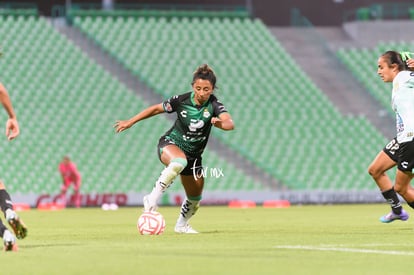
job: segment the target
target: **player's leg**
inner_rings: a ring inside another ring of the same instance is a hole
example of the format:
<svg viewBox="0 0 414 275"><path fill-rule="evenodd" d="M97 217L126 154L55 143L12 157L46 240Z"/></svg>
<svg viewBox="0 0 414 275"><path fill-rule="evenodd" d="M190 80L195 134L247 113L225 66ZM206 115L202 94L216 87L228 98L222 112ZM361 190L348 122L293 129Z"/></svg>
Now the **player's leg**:
<svg viewBox="0 0 414 275"><path fill-rule="evenodd" d="M2 236L4 245L4 248L2 248L6 251L15 251L17 250L17 246L15 237L7 228L2 222L0 219L0 236Z"/></svg>
<svg viewBox="0 0 414 275"><path fill-rule="evenodd" d="M175 228L175 232L180 233L194 234L199 233L192 228L189 224L189 220L195 215L199 208L202 195L201 196L204 183L204 178L193 179L193 176L181 175L181 180L184 187L186 193L186 197L181 205L180 214L177 220Z"/></svg>
<svg viewBox="0 0 414 275"><path fill-rule="evenodd" d="M155 211L157 208L157 204L160 198L167 188L172 184L175 179L187 165L187 159L184 153L180 148L161 137L158 147L159 152L159 157L161 161L165 166L159 177L155 183L151 193L145 196L143 202L145 211Z"/></svg>
<svg viewBox="0 0 414 275"><path fill-rule="evenodd" d="M396 161L392 160L384 151L380 151L368 168L368 172L375 182L379 188L381 192L385 192L393 188L393 184L391 180L386 173L386 171L387 171L395 166L396 166Z"/></svg>
<svg viewBox="0 0 414 275"><path fill-rule="evenodd" d="M80 180L78 180L74 182L74 203L76 208L80 208L81 204L81 200L80 189L81 184Z"/></svg>
<svg viewBox="0 0 414 275"><path fill-rule="evenodd" d="M400 171L402 170L398 169L396 174L395 185L395 190L407 201L408 205L414 209L414 190L410 185L410 181L413 179L414 175L410 172L404 171Z"/></svg>
<svg viewBox="0 0 414 275"><path fill-rule="evenodd" d="M63 185L62 183L60 192L59 196L59 199L64 206L66 207L67 201L67 196L66 198L67 191L69 187L71 184L71 180L69 179L64 179L63 181Z"/></svg>
<svg viewBox="0 0 414 275"><path fill-rule="evenodd" d="M398 196L394 189L392 181L386 173L388 170L396 166L398 157L397 154L399 147L399 145L396 139L393 139L386 145L382 151L380 151L368 168L368 172L371 176L379 188L383 196L390 206L391 208L391 212L381 217L380 216L380 221L386 223L392 222L397 219L401 219L405 220L409 217L407 212L403 208L401 204Z"/></svg>
<svg viewBox="0 0 414 275"><path fill-rule="evenodd" d="M0 180L0 207L5 216L7 221L12 228L17 238L20 239L25 238L27 235L27 228L21 219L13 209L12 201L10 196L8 192L6 191L5 186Z"/></svg>
<svg viewBox="0 0 414 275"><path fill-rule="evenodd" d="M400 144L400 148L398 156L398 167L396 175L395 183L394 187L395 191L399 193L406 201L410 207L414 209L414 190L410 184L410 181L413 179L414 175L412 172L414 169L414 141L410 141L412 142L407 142Z"/></svg>
<svg viewBox="0 0 414 275"><path fill-rule="evenodd" d="M398 169L396 175L395 184L395 188L401 196L409 202L414 200L414 189L410 186L410 182L413 178L414 177L413 173L405 171L402 171Z"/></svg>
<svg viewBox="0 0 414 275"><path fill-rule="evenodd" d="M186 197L181 205L180 214L177 220L175 228L175 232L180 233L199 233L189 225L189 220L195 215L199 208L203 190L204 184L204 178L202 173L199 173L202 169L201 157L198 158L189 158L189 163L187 167L182 171L181 176L181 181L185 191Z"/></svg>

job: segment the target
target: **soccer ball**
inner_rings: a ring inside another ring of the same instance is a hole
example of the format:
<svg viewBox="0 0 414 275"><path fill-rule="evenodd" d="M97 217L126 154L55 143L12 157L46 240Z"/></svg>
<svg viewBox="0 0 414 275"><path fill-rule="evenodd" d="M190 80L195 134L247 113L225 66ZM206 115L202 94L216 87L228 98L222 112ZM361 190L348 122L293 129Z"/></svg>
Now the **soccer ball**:
<svg viewBox="0 0 414 275"><path fill-rule="evenodd" d="M165 229L165 220L161 213L154 211L145 211L138 219L137 224L137 228L141 235L159 235L163 233Z"/></svg>

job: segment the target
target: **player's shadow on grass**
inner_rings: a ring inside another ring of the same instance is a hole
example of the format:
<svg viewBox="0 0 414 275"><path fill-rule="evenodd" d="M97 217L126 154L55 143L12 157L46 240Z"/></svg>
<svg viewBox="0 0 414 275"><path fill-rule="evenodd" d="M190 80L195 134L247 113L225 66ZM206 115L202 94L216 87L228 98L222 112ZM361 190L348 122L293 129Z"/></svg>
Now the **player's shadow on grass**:
<svg viewBox="0 0 414 275"><path fill-rule="evenodd" d="M38 244L34 245L28 244L18 244L19 249L24 248L24 249L31 248L35 248L52 247L63 247L74 246L78 246L83 245L80 243L61 243L57 244Z"/></svg>
<svg viewBox="0 0 414 275"><path fill-rule="evenodd" d="M203 231L199 233L201 234L212 234L223 233L226 231L211 230L213 231Z"/></svg>

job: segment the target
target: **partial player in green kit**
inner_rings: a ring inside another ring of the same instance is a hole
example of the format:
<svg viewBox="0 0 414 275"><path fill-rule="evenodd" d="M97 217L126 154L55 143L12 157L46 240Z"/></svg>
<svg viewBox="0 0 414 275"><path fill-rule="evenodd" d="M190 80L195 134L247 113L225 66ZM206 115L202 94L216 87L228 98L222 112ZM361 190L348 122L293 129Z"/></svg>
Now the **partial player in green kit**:
<svg viewBox="0 0 414 275"><path fill-rule="evenodd" d="M114 126L117 132L122 132L142 120L165 112L170 113L176 113L177 118L173 126L159 139L158 148L158 155L160 160L165 166L154 186L151 193L143 197L144 211L155 211L159 200L164 191L171 185L175 178L179 175L185 190L186 197L182 204L180 214L175 227L175 233L199 233L188 224L190 219L198 210L202 196L204 181L204 176L202 164L202 154L207 144L212 126L225 130L234 130L234 124L231 116L223 105L213 93L216 88L216 75L209 65L205 64L197 68L193 75L192 86L192 91L174 96L163 102L147 108L128 120L117 121Z"/></svg>

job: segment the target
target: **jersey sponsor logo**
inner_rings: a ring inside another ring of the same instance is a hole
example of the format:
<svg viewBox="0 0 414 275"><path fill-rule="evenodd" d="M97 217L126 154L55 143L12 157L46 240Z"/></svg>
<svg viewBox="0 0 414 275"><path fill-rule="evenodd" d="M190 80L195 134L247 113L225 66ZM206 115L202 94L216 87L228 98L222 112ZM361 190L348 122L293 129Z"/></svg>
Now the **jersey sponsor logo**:
<svg viewBox="0 0 414 275"><path fill-rule="evenodd" d="M192 142L200 142L205 140L206 138L205 136L193 137L186 135L182 135L182 139L185 141Z"/></svg>
<svg viewBox="0 0 414 275"><path fill-rule="evenodd" d="M199 120L191 119L190 123L189 128L191 132L195 132L199 129L203 127L204 127L205 124L203 120Z"/></svg>
<svg viewBox="0 0 414 275"><path fill-rule="evenodd" d="M184 110L180 112L180 115L183 117L187 117L187 111Z"/></svg>

